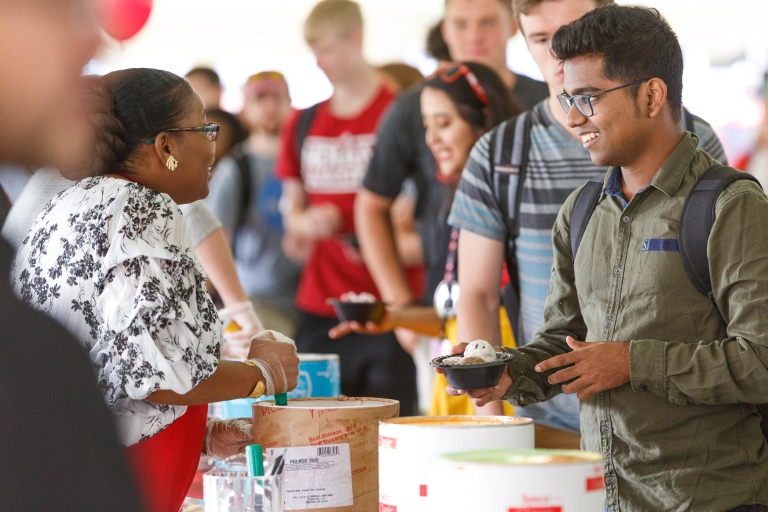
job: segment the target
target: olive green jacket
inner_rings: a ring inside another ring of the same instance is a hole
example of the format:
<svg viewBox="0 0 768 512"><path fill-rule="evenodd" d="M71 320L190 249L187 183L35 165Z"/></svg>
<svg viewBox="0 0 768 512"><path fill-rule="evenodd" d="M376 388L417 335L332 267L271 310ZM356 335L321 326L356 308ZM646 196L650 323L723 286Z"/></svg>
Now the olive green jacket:
<svg viewBox="0 0 768 512"><path fill-rule="evenodd" d="M717 201L716 218L707 247L716 306L695 288L685 271L679 251L642 251L645 239L677 239L679 219L685 200L699 176L717 162L697 147L697 136L687 133L646 188L636 194L625 209L620 198L603 194L586 229L574 263L570 245L570 219L578 188L563 205L553 230L554 262L543 325L531 343L520 349L506 349L518 357L507 366L514 382L504 398L519 406L543 401L561 392L560 385L551 386L545 378L553 372L538 374L533 366L544 359L570 351L565 341L567 335L586 341L630 342L630 383L581 401L582 449L602 453L605 458L607 501L610 511L724 511L743 504L768 504L768 448L754 404L768 402L768 199L755 183L741 180L729 185Z"/></svg>

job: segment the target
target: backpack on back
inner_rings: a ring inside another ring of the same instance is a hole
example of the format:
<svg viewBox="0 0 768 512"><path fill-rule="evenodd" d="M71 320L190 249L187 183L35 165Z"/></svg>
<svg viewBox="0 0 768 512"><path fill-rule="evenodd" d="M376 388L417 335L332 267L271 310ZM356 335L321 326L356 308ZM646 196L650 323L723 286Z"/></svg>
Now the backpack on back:
<svg viewBox="0 0 768 512"><path fill-rule="evenodd" d="M520 205L524 188L530 144L531 112L527 111L499 125L490 143L489 154L492 158L491 175L494 195L507 227L507 239L505 245L505 260L510 281L502 291L502 302L507 312L516 340L522 340L519 323L520 307L520 288L515 245L519 230ZM715 219L715 206L720 193L732 182L741 179L747 179L760 183L753 176L726 166L719 165L711 168L702 175L688 196L681 215L678 242L684 266L694 286L714 303L706 249L710 232ZM602 192L605 174L601 173L590 180L578 196L571 216L571 246L574 259L585 230ZM683 129L695 134L693 115L683 107L681 118ZM768 404L758 404L757 408L763 418L761 426L764 435L768 440Z"/></svg>
<svg viewBox="0 0 768 512"><path fill-rule="evenodd" d="M502 290L501 299L507 313L516 340L521 340L520 319L520 293L519 274L516 258L516 239L519 234L520 222L520 207L526 178L532 125L531 111L527 111L498 125L489 145L489 154L492 158L491 174L494 196L498 202L498 206L507 227L507 238L505 244L505 260L510 281ZM686 108L682 108L681 121L684 130L695 133L694 117Z"/></svg>
<svg viewBox="0 0 768 512"><path fill-rule="evenodd" d="M749 180L761 184L754 176L723 165L715 165L703 173L690 192L684 205L679 222L678 243L683 264L692 283L700 293L708 297L719 312L712 288L707 251L708 239L715 220L715 211L717 199L726 187L737 180ZM578 195L571 216L571 242L572 256L574 260L585 231L600 196L603 192L604 173L589 181ZM764 437L768 438L768 404L756 404L758 411L762 416L761 427Z"/></svg>

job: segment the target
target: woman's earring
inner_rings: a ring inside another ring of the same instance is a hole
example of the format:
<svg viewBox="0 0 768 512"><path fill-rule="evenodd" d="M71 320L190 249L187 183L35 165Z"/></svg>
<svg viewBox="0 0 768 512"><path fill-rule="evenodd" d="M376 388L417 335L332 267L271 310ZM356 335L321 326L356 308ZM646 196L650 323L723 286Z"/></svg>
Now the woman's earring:
<svg viewBox="0 0 768 512"><path fill-rule="evenodd" d="M174 171L177 169L179 163L172 155L170 156L169 156L166 162L166 166L169 170Z"/></svg>

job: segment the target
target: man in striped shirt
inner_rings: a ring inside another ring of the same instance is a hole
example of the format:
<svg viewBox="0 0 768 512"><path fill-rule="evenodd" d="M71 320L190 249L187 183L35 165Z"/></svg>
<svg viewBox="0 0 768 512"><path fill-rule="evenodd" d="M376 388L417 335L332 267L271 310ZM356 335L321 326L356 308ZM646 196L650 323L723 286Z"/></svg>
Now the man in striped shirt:
<svg viewBox="0 0 768 512"><path fill-rule="evenodd" d="M527 156L527 170L520 202L519 234L515 242L517 268L520 286L520 313L517 344L525 345L543 324L544 301L548 292L553 258L551 231L560 208L571 192L605 169L594 165L580 138L566 124L566 115L556 97L563 89L563 67L550 53L550 38L560 28L599 6L613 3L613 0L513 0L514 11L529 48L550 89L550 96L531 109L530 145ZM498 315L498 288L505 258L506 240L509 234L496 192L491 171L495 161L488 146L498 132L513 123L505 123L480 139L473 149L454 200L448 224L461 229L459 243L459 282L461 290L457 317L459 341L464 343L480 338L500 346ZM518 415L533 418L537 425L537 445L544 447L578 447L579 421L579 403L575 395L560 394L551 400L515 410ZM689 129L700 138L700 147L720 162L726 163L723 148L710 126L696 116L686 116L693 121ZM517 180L509 181L516 188Z"/></svg>

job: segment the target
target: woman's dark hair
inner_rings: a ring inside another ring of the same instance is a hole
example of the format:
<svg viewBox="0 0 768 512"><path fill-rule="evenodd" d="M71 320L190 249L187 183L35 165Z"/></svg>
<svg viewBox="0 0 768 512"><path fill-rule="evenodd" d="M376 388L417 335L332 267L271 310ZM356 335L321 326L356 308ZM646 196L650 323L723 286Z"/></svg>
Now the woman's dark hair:
<svg viewBox="0 0 768 512"><path fill-rule="evenodd" d="M229 132L228 135L231 140L233 145L241 142L248 138L248 133L238 118L229 112L219 109L211 109L207 111L206 115L208 122L214 122L221 125L219 137L220 141L225 132Z"/></svg>
<svg viewBox="0 0 768 512"><path fill-rule="evenodd" d="M523 110L513 99L510 92L498 76L490 67L477 63L465 62L453 64L458 65L463 64L473 73L482 87L488 99L488 104L484 105L472 88L467 78L463 76L453 81L447 82L441 78L441 70L425 82L425 86L440 90L446 93L454 103L459 113L473 128L488 131L505 120L518 114Z"/></svg>
<svg viewBox="0 0 768 512"><path fill-rule="evenodd" d="M426 41L426 49L427 53L439 61L451 61L453 60L450 54L450 51L442 35L442 20L429 29Z"/></svg>
<svg viewBox="0 0 768 512"><path fill-rule="evenodd" d="M683 56L679 42L674 32L657 10L640 7L609 5L591 11L568 25L561 27L554 35L552 41L552 54L562 61L587 56L603 57L603 74L610 80L626 83L649 78L658 78L664 81L667 87L667 99L675 119L680 120L682 101ZM625 89L632 96L636 96L639 85Z"/></svg>
<svg viewBox="0 0 768 512"><path fill-rule="evenodd" d="M90 170L92 176L124 171L138 149L146 144L147 140L161 132L175 127L189 112L190 100L195 94L191 86L185 79L167 71L145 68L136 68L113 72L93 81L86 97L86 102L93 110L92 118L97 126L97 138L94 159Z"/></svg>

